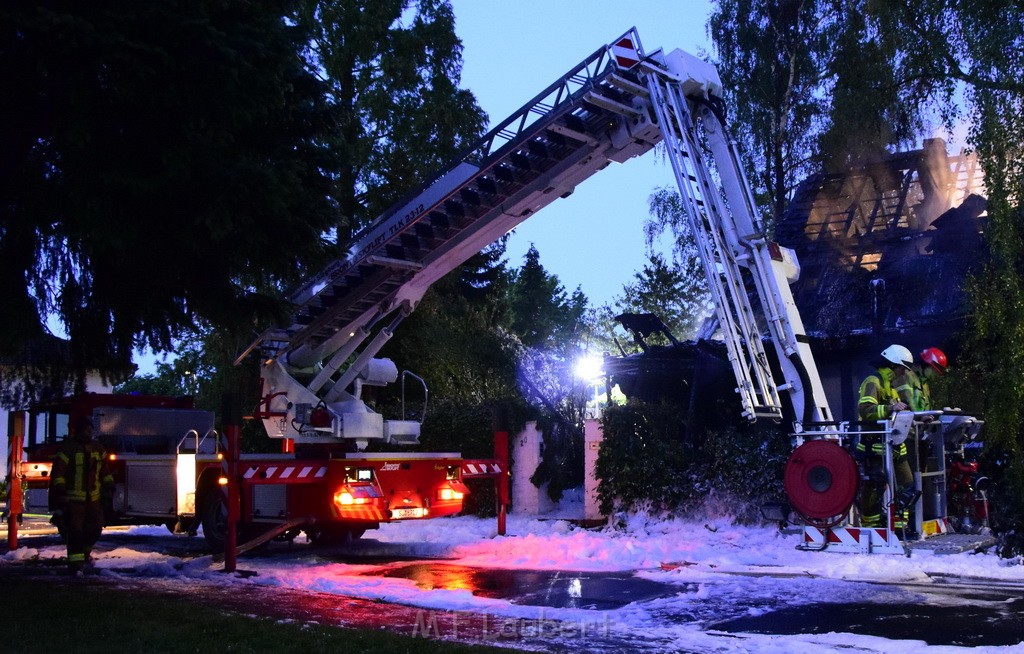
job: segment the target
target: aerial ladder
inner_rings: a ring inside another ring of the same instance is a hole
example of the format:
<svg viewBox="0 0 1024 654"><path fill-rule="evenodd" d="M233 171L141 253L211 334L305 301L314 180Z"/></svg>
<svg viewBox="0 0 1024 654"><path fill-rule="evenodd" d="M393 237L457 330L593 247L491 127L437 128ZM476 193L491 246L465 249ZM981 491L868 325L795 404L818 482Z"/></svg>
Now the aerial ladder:
<svg viewBox="0 0 1024 654"><path fill-rule="evenodd" d="M828 422L831 416L787 281L798 273L793 253L769 241L760 226L735 148L722 126L720 81L713 66L681 51L644 53L635 28L592 54L494 129L439 176L402 200L356 236L345 254L289 294L295 309L289 325L264 332L245 353L260 349L265 387L261 415L269 436L301 443L348 440L361 450L372 442L400 445L417 443L420 423L400 418L386 420L369 409L361 397L362 386L395 382L398 372L389 361L374 358L433 283L553 201L570 195L577 185L605 167L644 154L664 141L704 263L746 417L782 419L785 393L802 423ZM772 372L750 296L759 297L782 370L781 376ZM697 122L703 121L711 152L706 154L697 142Z"/></svg>
<svg viewBox="0 0 1024 654"><path fill-rule="evenodd" d="M571 195L576 186L612 163L623 163L664 144L709 285L744 418L780 421L790 415L797 448L786 472L800 478L795 502L817 535L805 536L811 541L850 528L856 551L903 551L893 528L854 534L852 503L857 483L856 465L842 444L849 430L832 415L805 331L789 286L800 274L794 251L771 241L762 225L733 140L726 129L722 84L714 66L680 50L645 52L634 28L601 47L498 125L429 182L411 192L356 235L343 255L289 293L294 310L288 323L263 332L238 359L257 350L262 360L263 395L257 413L270 437L298 444L347 444L358 453L373 444L388 446L416 445L423 414L384 419L363 401L363 387L393 383L400 377L394 363L376 356L433 283L555 200ZM889 439L894 425L879 427Z"/></svg>
<svg viewBox="0 0 1024 654"><path fill-rule="evenodd" d="M356 235L342 255L287 295L294 309L286 323L263 332L240 356L260 354L262 395L255 413L270 437L283 440L282 455L239 455L236 443L224 447L232 455L195 467L188 516L218 541L231 505L240 524L261 528L261 539L302 530L324 541L357 535L386 521L451 515L461 510L466 477L507 477L497 443L495 460L468 461L453 453L379 452L378 448L418 444L425 408L405 413L405 382L424 381L407 371L402 373L402 414L385 419L364 400L363 388L399 382L397 366L377 355L433 283L555 200L571 195L577 185L613 163L623 163L664 144L709 285L744 418L781 421L789 414L797 446L786 469L787 492L806 521L805 542L852 551L903 551L894 529L857 529L851 505L857 482L856 464L841 444L850 432L834 419L789 285L800 274L794 252L771 241L761 224L734 142L726 131L722 84L714 66L680 50L645 52L634 28L591 54L479 140L429 182L412 191ZM920 429L913 413L879 426L886 440L905 439ZM974 438L980 425L970 417L951 416L958 425L950 439ZM241 485L240 500L224 499L220 481ZM12 480L22 474L23 463L12 456ZM942 457L942 438L929 441ZM944 499L932 513L944 513Z"/></svg>

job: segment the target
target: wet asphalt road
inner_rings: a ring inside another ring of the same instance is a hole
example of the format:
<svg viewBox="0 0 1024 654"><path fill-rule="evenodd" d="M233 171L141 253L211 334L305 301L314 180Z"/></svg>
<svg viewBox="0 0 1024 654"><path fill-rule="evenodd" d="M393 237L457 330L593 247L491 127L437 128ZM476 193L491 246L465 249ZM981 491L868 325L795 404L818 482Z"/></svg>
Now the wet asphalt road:
<svg viewBox="0 0 1024 654"><path fill-rule="evenodd" d="M365 574L408 579L424 590L465 589L480 597L503 600L522 607L571 608L595 612L587 647L593 651L617 651L628 645L600 626L610 612L630 605L644 607L656 623L685 626L726 633L787 634L852 633L898 640L911 639L934 645L981 646L1015 645L1024 642L1024 584L971 582L952 577L933 582L897 585L829 580L829 601L796 601L820 595L821 579L721 574L693 583L668 583L626 573L607 573L466 568L446 561L405 560L398 544L383 559L373 540L324 550L301 544L273 543L254 557L309 558L310 565L327 562L374 564L373 570ZM202 539L171 535L142 537L108 529L98 545L99 550L123 547L164 552L181 558L206 554ZM488 643L500 635L501 620L478 615L439 611L430 613L438 630L455 623L458 638ZM290 599L276 606L290 606L299 619L305 612L325 621L350 624L336 616L362 614L337 610L349 598L307 593L261 589L261 593L285 592ZM418 620L424 628L422 611L396 606L394 611L368 611L359 619L360 626L386 626L416 632ZM534 638L530 634L507 633L508 638L530 647L559 652L550 638ZM25 530L20 545L38 547L60 543L56 535ZM135 578L124 582L169 589L173 582ZM637 642L630 639L629 649L658 651L657 641ZM246 605L256 613L263 602L257 598Z"/></svg>

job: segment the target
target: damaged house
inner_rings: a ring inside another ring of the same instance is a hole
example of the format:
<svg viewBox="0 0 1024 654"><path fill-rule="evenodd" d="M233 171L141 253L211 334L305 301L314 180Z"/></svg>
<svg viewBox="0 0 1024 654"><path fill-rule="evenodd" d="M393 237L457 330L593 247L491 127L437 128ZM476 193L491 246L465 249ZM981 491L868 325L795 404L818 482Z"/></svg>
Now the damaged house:
<svg viewBox="0 0 1024 654"><path fill-rule="evenodd" d="M797 252L801 267L800 279L792 286L835 416L855 417L858 386L883 348L894 342L907 346L915 354L932 345L943 349L954 363L959 351L958 336L970 311L966 295L966 280L985 260L986 203L982 172L974 154L950 154L943 139L925 140L921 149L895 154L839 174L818 174L800 183L788 208L776 226L776 240Z"/></svg>
<svg viewBox="0 0 1024 654"><path fill-rule="evenodd" d="M840 174L817 174L801 183L774 233L777 242L796 251L800 265L800 278L792 287L834 416L840 419L855 419L858 387L883 348L892 343L903 344L915 353L932 346L942 348L954 363L959 352L958 336L969 313L965 280L985 259L986 204L982 173L974 154L950 154L943 139L930 139L918 150L893 154L884 159L851 168ZM707 398L709 392L730 394L724 350L718 342L680 343L671 337L668 345L650 347L640 340L658 329L653 316L619 317L644 350L640 354L608 358L605 366L613 383L619 383L627 396L652 401L673 399L688 406L689 419L694 419L696 398Z"/></svg>

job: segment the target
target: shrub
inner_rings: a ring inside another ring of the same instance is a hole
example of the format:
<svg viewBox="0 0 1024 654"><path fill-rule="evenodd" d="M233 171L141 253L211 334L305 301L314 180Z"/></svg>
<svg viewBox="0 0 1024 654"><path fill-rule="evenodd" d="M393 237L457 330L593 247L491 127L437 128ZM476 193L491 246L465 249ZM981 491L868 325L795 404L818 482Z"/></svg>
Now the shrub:
<svg viewBox="0 0 1024 654"><path fill-rule="evenodd" d="M672 403L652 404L632 402L626 406L609 407L603 418L604 440L597 464L597 475L600 480L599 495L602 511L609 514L615 509L648 509L682 515L717 516L727 514L745 522L758 521L763 504L783 498L782 471L790 450L789 437L778 427L759 428L738 424L696 434L687 434L681 407Z"/></svg>

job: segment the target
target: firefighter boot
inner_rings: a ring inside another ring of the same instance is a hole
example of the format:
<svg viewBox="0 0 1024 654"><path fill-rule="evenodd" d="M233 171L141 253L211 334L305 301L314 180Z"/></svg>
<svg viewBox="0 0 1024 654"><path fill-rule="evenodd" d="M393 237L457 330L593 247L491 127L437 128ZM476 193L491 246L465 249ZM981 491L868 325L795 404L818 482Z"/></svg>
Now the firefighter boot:
<svg viewBox="0 0 1024 654"><path fill-rule="evenodd" d="M899 509L905 511L913 508L917 501L921 497L921 493L912 487L909 487L899 490L896 496L896 504Z"/></svg>

